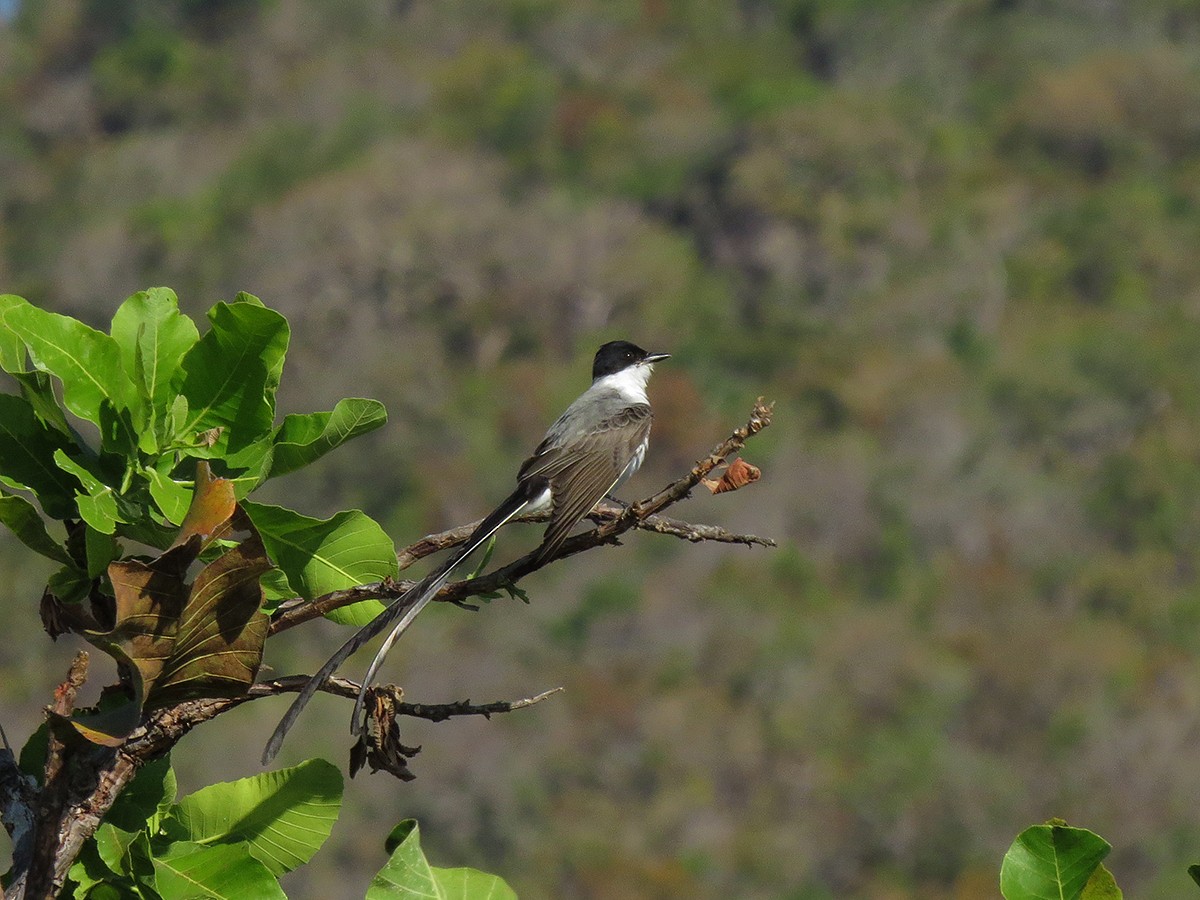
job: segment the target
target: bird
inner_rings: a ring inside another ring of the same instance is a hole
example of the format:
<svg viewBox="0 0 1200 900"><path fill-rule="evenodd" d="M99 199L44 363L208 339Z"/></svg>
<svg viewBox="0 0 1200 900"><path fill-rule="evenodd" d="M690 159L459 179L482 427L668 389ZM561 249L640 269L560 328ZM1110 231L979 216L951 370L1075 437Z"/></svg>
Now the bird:
<svg viewBox="0 0 1200 900"><path fill-rule="evenodd" d="M534 558L539 563L551 557L596 503L613 493L638 470L646 457L653 416L646 389L654 364L671 357L668 353L647 351L629 341L617 340L600 345L593 360L591 385L550 425L542 440L517 472L517 488L480 522L467 540L441 565L398 598L345 642L304 685L268 741L261 760L267 766L278 752L288 731L313 695L350 655L394 622L362 680L352 716L351 733L360 733L366 692L393 644L443 585L457 565L518 514L550 510L550 520Z"/></svg>

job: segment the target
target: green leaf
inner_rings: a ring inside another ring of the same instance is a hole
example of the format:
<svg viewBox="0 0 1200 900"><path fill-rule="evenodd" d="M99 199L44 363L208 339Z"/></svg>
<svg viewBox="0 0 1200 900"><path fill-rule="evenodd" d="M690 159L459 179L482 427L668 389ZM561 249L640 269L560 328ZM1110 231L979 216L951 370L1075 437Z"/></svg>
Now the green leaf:
<svg viewBox="0 0 1200 900"><path fill-rule="evenodd" d="M44 556L61 563L73 565L73 562L60 542L54 540L47 531L43 519L35 507L25 498L0 492L0 522L7 526L27 547Z"/></svg>
<svg viewBox="0 0 1200 900"><path fill-rule="evenodd" d="M218 303L209 313L212 327L181 360L184 377L180 389L188 404L188 412L179 437L185 441L195 434L217 427L224 429L213 448L199 448L194 455L219 456L242 449L267 434L272 429L275 408L274 399L289 338L289 327L283 315L247 301L232 304Z"/></svg>
<svg viewBox="0 0 1200 900"><path fill-rule="evenodd" d="M366 894L366 900L415 900L420 897L435 900L516 900L516 893L499 877L468 868L441 869L430 866L420 846L418 825L412 820L404 820L391 834L404 837L393 851L387 864L376 874Z"/></svg>
<svg viewBox="0 0 1200 900"><path fill-rule="evenodd" d="M160 817L176 802L177 781L169 755L145 763L129 785L119 796L104 818L105 822L127 831L157 831Z"/></svg>
<svg viewBox="0 0 1200 900"><path fill-rule="evenodd" d="M101 403L99 413L102 452L118 457L123 463L135 461L137 457L136 452L142 442L141 435L148 434L148 431L139 429L130 410L117 407L106 400ZM156 452L152 438L148 443L147 452Z"/></svg>
<svg viewBox="0 0 1200 900"><path fill-rule="evenodd" d="M274 568L260 578L260 583L263 587L265 604L266 608L271 609L280 601L293 599L298 595L288 582L286 576L281 569Z"/></svg>
<svg viewBox="0 0 1200 900"><path fill-rule="evenodd" d="M1000 878L1001 891L1006 900L1080 900L1084 889L1096 868L1112 848L1109 844L1093 832L1060 824L1047 824L1030 827L1018 836L1004 857Z"/></svg>
<svg viewBox="0 0 1200 900"><path fill-rule="evenodd" d="M21 394L30 404L41 421L57 431L69 437L78 438L77 434L68 422L62 408L58 403L50 376L44 372L32 372L30 373L15 373L11 376L17 381L21 389Z"/></svg>
<svg viewBox="0 0 1200 900"><path fill-rule="evenodd" d="M56 598L65 603L75 603L83 599L88 593L91 588L91 581L85 572L72 563L58 570L49 577L47 586Z"/></svg>
<svg viewBox="0 0 1200 900"><path fill-rule="evenodd" d="M275 453L270 475L276 477L296 470L314 461L352 438L379 428L387 421L386 409L376 400L349 398L338 401L333 411L286 416L275 437Z"/></svg>
<svg viewBox="0 0 1200 900"><path fill-rule="evenodd" d="M103 893L103 889L115 880L118 873L110 869L98 855L96 841L88 841L83 846L77 860L69 871L68 878L78 886L73 894L65 896L84 897L93 900L108 896ZM121 897L120 893L110 896Z"/></svg>
<svg viewBox="0 0 1200 900"><path fill-rule="evenodd" d="M126 879L116 880L106 880L99 883L86 892L86 900L143 900L144 895L134 889Z"/></svg>
<svg viewBox="0 0 1200 900"><path fill-rule="evenodd" d="M1123 893L1117 885L1111 872L1101 863L1096 868L1086 884L1081 896L1081 900L1123 900Z"/></svg>
<svg viewBox="0 0 1200 900"><path fill-rule="evenodd" d="M328 837L338 816L343 792L343 778L337 767L322 759L311 759L295 767L261 774L236 781L211 785L186 797L172 809L163 822L164 832L175 841L193 841L211 845L248 842L250 854L277 876L308 862Z"/></svg>
<svg viewBox="0 0 1200 900"><path fill-rule="evenodd" d="M164 900L195 900L200 897L209 900L243 900L251 897L263 900L287 900L276 879L264 864L252 856L245 843L231 843L206 846L191 842L178 842L170 845L166 852L153 858L155 877L154 887Z"/></svg>
<svg viewBox="0 0 1200 900"><path fill-rule="evenodd" d="M102 481L89 469L67 456L63 450L54 450L53 459L60 469L75 476L84 487L87 493L76 493L75 498L79 516L97 531L106 534L114 534L116 522L120 519L114 489Z"/></svg>
<svg viewBox="0 0 1200 900"><path fill-rule="evenodd" d="M31 490L36 494L44 511L53 518L63 519L77 515L73 498L78 486L77 482L52 462L55 452L71 445L62 434L48 427L37 418L31 405L22 398L0 393L0 480L14 488Z"/></svg>
<svg viewBox="0 0 1200 900"><path fill-rule="evenodd" d="M190 507L193 491L192 484L175 481L170 476L153 469L144 469L143 473L148 480L150 493L158 508L168 521L176 525L181 525Z"/></svg>
<svg viewBox="0 0 1200 900"><path fill-rule="evenodd" d="M26 372L27 351L18 333L8 326L6 319L8 312L29 304L27 300L11 294L0 294L0 369L13 374Z"/></svg>
<svg viewBox="0 0 1200 900"><path fill-rule="evenodd" d="M262 536L268 554L300 596L310 600L332 591L380 581L398 575L398 566L393 542L378 524L359 510L344 511L327 520L311 518L282 507L244 501L243 507ZM357 603L331 614L329 618L346 624L361 625L375 617L384 607L378 600Z"/></svg>
<svg viewBox="0 0 1200 900"><path fill-rule="evenodd" d="M90 525L85 525L85 548L87 563L87 574L91 579L99 578L106 570L109 564L120 555L120 548L116 540L111 534L99 532Z"/></svg>
<svg viewBox="0 0 1200 900"><path fill-rule="evenodd" d="M137 403L132 383L122 367L117 343L109 336L93 329L73 318L48 312L24 302L0 308L4 326L23 341L36 368L54 375L63 384L63 404L75 415L99 425L101 403L108 399L116 408L135 408Z"/></svg>
<svg viewBox="0 0 1200 900"><path fill-rule="evenodd" d="M244 498L269 477L275 448L269 436L252 443L222 459L213 459L214 471L233 482L235 495L239 499Z"/></svg>
<svg viewBox="0 0 1200 900"><path fill-rule="evenodd" d="M112 319L111 334L119 348L122 364L145 402L146 420L139 423L145 434L155 434L158 418L169 414L177 383L182 380L181 360L199 339L198 331L192 320L179 312L177 296L169 288L153 288L132 295L120 307Z"/></svg>
<svg viewBox="0 0 1200 900"><path fill-rule="evenodd" d="M109 869L116 873L128 875L133 873L133 866L129 856L130 848L138 836L138 832L121 829L106 822L100 826L95 835L96 848L101 859Z"/></svg>

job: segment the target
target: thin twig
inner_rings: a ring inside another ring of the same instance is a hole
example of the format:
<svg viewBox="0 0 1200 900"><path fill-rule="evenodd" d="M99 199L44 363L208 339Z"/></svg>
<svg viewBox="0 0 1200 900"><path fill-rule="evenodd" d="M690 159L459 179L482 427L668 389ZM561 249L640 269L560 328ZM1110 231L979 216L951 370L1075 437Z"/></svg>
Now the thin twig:
<svg viewBox="0 0 1200 900"><path fill-rule="evenodd" d="M469 699L442 704L411 703L401 700L402 693L399 688L392 686L383 686L375 689L391 692L396 699L394 706L398 714L439 722L456 716L479 715L489 717L493 714L513 711L531 706L563 691L563 687L557 687L528 698L512 701L495 701L483 704L472 704ZM290 676L267 682L261 682L251 686L246 699L253 699L301 690L307 682L307 676ZM331 676L320 688L323 692L352 699L357 697L360 687L358 683L339 676Z"/></svg>

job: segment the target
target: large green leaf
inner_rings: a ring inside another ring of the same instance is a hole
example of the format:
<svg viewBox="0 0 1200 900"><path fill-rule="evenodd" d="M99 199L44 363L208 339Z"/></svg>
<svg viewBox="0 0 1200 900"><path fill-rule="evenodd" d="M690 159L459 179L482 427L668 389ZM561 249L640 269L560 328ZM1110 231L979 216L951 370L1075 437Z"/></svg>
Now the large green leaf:
<svg viewBox="0 0 1200 900"><path fill-rule="evenodd" d="M184 356L199 339L197 328L190 318L180 313L176 295L169 288L154 288L131 295L121 306L112 319L111 333L119 348L121 360L127 373L131 376L149 411L145 424L153 430L158 419L167 414L174 395L173 385L182 379L181 362Z"/></svg>
<svg viewBox="0 0 1200 900"><path fill-rule="evenodd" d="M1092 874L1111 850L1111 845L1093 832L1052 821L1048 824L1029 827L1018 836L1004 857L1000 877L1001 891L1006 900L1080 900Z"/></svg>
<svg viewBox="0 0 1200 900"><path fill-rule="evenodd" d="M0 522L7 526L27 547L44 556L61 563L72 565L73 562L60 542L55 541L47 531L43 519L32 503L20 496L10 495L0 491Z"/></svg>
<svg viewBox="0 0 1200 900"><path fill-rule="evenodd" d="M254 857L245 843L226 843L210 846L184 841L171 844L164 854L153 857L155 876L154 887L163 900L242 900L249 897L258 900L287 900L275 877L264 864Z"/></svg>
<svg viewBox="0 0 1200 900"><path fill-rule="evenodd" d="M469 868L442 869L430 866L420 846L419 829L415 821L407 820L399 825L397 830L407 832L383 868L376 874L366 894L366 900L416 900L421 897L430 900L516 900L516 894L500 877Z"/></svg>
<svg viewBox="0 0 1200 900"><path fill-rule="evenodd" d="M76 515L74 495L79 486L77 481L57 466L53 460L55 452L70 445L65 436L41 422L28 402L22 398L0 393L0 481L13 488L33 490L47 515L62 519Z"/></svg>
<svg viewBox="0 0 1200 900"><path fill-rule="evenodd" d="M306 863L327 839L338 816L343 792L343 778L337 767L323 759L310 759L295 767L264 773L235 781L210 785L186 797L172 809L163 822L163 831L174 840L199 842L210 845L248 842L250 854L260 861L276 876Z"/></svg>
<svg viewBox="0 0 1200 900"><path fill-rule="evenodd" d="M283 570L291 586L303 597L310 600L330 592L394 577L399 573L393 542L378 524L359 510L344 511L327 520L311 518L282 507L246 502L243 506L261 535L268 554L276 565ZM373 600L355 604L329 615L332 620L355 625L366 624L384 608L381 602Z"/></svg>
<svg viewBox="0 0 1200 900"><path fill-rule="evenodd" d="M4 327L23 341L36 368L51 373L63 384L63 403L75 415L99 425L101 404L108 399L116 408L136 408L137 402L134 386L121 364L119 346L110 336L95 330L75 319L42 310L27 302L0 307Z"/></svg>
<svg viewBox="0 0 1200 900"><path fill-rule="evenodd" d="M184 375L180 390L187 400L188 411L178 438L187 441L200 432L219 427L223 430L214 447L196 452L217 456L240 450L270 432L274 422L275 395L289 338L289 329L286 319L278 313L252 302L236 302L231 304L219 303L209 312L212 327L191 349L182 360Z"/></svg>
<svg viewBox="0 0 1200 900"><path fill-rule="evenodd" d="M369 432L385 424L387 417L385 408L377 400L348 398L339 401L331 412L287 415L276 434L274 459L270 474L274 477L293 471L311 463L353 437Z"/></svg>

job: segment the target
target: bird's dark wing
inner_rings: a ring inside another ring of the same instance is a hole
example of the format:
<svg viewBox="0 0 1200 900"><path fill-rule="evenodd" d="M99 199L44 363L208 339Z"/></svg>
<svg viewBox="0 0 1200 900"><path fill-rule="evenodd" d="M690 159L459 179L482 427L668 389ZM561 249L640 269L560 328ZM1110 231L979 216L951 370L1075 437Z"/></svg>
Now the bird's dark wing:
<svg viewBox="0 0 1200 900"><path fill-rule="evenodd" d="M544 477L550 481L554 503L552 516L539 552L542 557L549 556L566 538L572 529L618 482L638 451L648 438L653 418L650 406L638 404L620 410L584 435L568 443L552 443L548 438L523 466L519 478Z"/></svg>

